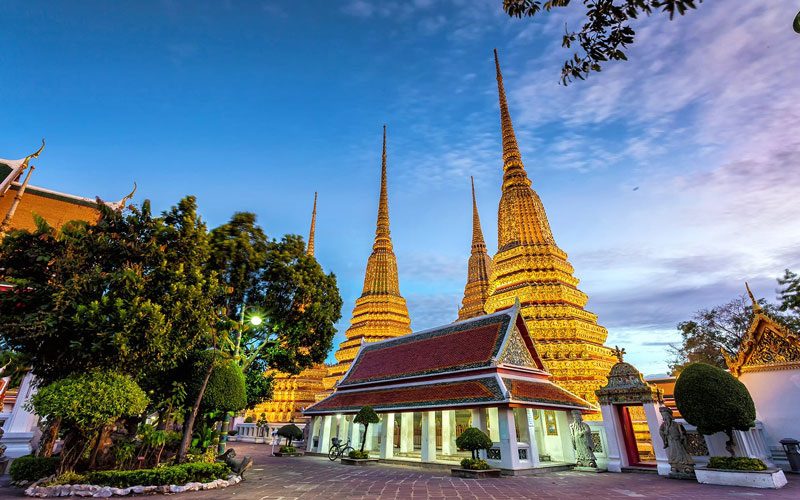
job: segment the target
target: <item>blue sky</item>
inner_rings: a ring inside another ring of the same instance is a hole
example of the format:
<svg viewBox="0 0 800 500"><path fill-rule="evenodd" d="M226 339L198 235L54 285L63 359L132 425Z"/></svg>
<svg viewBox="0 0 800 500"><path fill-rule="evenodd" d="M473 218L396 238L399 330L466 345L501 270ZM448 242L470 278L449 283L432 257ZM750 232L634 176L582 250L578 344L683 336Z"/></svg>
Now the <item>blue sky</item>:
<svg viewBox="0 0 800 500"><path fill-rule="evenodd" d="M453 321L462 296L470 241L469 175L474 175L484 230L491 253L496 246L496 212L500 191L501 157L498 110L491 49L499 48L512 114L529 176L544 202L557 242L569 255L593 311L610 331L608 343L627 346L629 360L648 373L666 371L666 344L677 339L675 324L697 309L721 303L740 293L747 279L759 295L774 298L775 278L785 267L800 267L800 106L800 38L790 30L796 2L709 2L672 23L659 16L635 23L639 37L626 63L610 65L601 73L566 88L558 84L559 68L569 53L559 47L565 21L574 27L581 19L574 9L534 21L508 19L496 0L422 0L399 2L345 0L336 2L7 1L0 4L4 27L0 34L0 157L18 158L36 149L41 136L49 141L32 182L53 189L115 201L138 182L137 202L149 197L157 209L165 209L187 193L196 195L209 226L221 224L235 211L255 211L268 234L307 233L314 191L319 191L317 257L325 268L337 274L345 303L337 343L341 339L361 283L374 232L378 191L381 125L388 124L390 215L402 286L415 330Z"/></svg>

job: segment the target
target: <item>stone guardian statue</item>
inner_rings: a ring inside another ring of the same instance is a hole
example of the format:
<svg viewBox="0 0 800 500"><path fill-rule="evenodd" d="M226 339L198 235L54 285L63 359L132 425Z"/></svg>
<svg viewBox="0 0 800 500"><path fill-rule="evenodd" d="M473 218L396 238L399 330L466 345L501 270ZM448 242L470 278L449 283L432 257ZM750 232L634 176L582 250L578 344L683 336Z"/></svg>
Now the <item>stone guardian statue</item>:
<svg viewBox="0 0 800 500"><path fill-rule="evenodd" d="M575 451L577 467L597 468L596 458L594 452L595 447L590 426L582 421L582 413L578 410L572 410L573 420L570 426L573 447Z"/></svg>
<svg viewBox="0 0 800 500"><path fill-rule="evenodd" d="M659 431L668 455L668 461L671 467L670 477L677 478L694 478L694 462L691 456L686 450L687 442L686 431L682 424L675 421L671 409L662 405L659 410L663 418Z"/></svg>

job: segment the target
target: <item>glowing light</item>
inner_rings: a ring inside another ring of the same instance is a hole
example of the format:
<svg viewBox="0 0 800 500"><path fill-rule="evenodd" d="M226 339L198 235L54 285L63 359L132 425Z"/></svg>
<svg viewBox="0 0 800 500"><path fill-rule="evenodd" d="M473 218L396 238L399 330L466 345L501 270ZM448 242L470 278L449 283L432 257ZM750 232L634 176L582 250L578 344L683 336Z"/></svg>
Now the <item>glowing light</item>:
<svg viewBox="0 0 800 500"><path fill-rule="evenodd" d="M264 319L259 316L251 316L249 320L252 325L254 326L258 326L262 324Z"/></svg>

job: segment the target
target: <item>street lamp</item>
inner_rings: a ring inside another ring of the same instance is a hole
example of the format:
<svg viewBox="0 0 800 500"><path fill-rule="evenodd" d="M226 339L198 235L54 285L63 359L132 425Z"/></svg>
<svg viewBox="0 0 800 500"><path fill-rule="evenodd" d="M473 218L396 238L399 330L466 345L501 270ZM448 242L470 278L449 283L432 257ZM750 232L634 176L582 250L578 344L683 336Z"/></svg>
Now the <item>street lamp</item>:
<svg viewBox="0 0 800 500"><path fill-rule="evenodd" d="M257 309L253 306L248 306L246 305L241 308L239 326L236 336L235 353L235 358L238 359L240 355L240 349L241 339L244 331L245 323L245 314L248 309ZM263 317L257 312L249 316L248 321L252 326L260 326L263 322Z"/></svg>

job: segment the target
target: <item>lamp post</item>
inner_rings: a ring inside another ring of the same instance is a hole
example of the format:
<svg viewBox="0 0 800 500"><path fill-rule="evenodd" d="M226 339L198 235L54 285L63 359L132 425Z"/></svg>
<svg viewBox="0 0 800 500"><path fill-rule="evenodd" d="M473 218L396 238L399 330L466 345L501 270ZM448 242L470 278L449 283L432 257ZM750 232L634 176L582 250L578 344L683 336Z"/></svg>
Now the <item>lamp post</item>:
<svg viewBox="0 0 800 500"><path fill-rule="evenodd" d="M253 306L244 305L241 309L238 328L236 332L234 348L234 359L241 365L240 361L241 355L241 341L245 327L245 314L248 309L254 309ZM228 438L228 433L230 429L231 412L226 412L223 418L218 446L218 454L224 454ZM251 315L248 320L250 326L258 327L264 322L262 316L256 313Z"/></svg>

